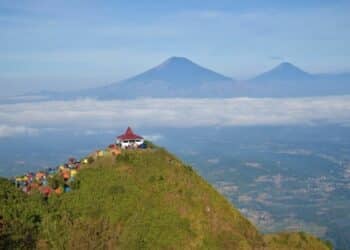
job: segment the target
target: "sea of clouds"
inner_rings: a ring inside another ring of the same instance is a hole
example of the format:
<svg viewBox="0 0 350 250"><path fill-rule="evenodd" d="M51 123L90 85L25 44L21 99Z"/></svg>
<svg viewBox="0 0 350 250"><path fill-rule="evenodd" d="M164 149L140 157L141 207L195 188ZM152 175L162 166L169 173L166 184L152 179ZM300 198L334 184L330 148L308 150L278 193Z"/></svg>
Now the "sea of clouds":
<svg viewBox="0 0 350 250"><path fill-rule="evenodd" d="M282 125L304 125L337 124L345 126L350 125L350 96L331 96L327 97L287 98L240 98L218 99L184 99L180 98L162 99L144 99L103 101L92 99L85 99L69 101L49 101L8 104L0 104L0 137L6 137L21 134L26 134L30 135L39 133L42 129L63 129L67 128L74 129L108 129L130 125L140 127L168 127L233 126Z"/></svg>

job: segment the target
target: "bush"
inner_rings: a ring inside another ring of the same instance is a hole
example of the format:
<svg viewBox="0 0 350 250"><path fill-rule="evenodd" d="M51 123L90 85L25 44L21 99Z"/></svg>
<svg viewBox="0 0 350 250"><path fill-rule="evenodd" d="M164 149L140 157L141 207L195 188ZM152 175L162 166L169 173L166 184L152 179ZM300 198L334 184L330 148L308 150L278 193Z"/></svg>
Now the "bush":
<svg viewBox="0 0 350 250"><path fill-rule="evenodd" d="M74 180L70 183L70 186L72 190L76 190L80 188L80 180L76 179Z"/></svg>
<svg viewBox="0 0 350 250"><path fill-rule="evenodd" d="M44 205L43 200L41 195L36 195L28 196L16 188L13 184L6 180L0 178L0 249L34 249L37 239L42 218L44 211L43 209Z"/></svg>
<svg viewBox="0 0 350 250"><path fill-rule="evenodd" d="M48 179L49 186L54 189L60 188L59 187L64 185L64 181L63 177L57 174L53 176L54 177Z"/></svg>
<svg viewBox="0 0 350 250"><path fill-rule="evenodd" d="M130 161L130 157L128 153L126 152L124 152L120 154L116 157L116 161L118 162L122 161L123 162L128 162Z"/></svg>
<svg viewBox="0 0 350 250"><path fill-rule="evenodd" d="M88 158L88 163L91 164L95 161L93 157L91 156L89 157Z"/></svg>
<svg viewBox="0 0 350 250"><path fill-rule="evenodd" d="M113 194L124 194L125 192L125 188L121 185L113 185L115 186L111 186L109 190L110 193Z"/></svg>

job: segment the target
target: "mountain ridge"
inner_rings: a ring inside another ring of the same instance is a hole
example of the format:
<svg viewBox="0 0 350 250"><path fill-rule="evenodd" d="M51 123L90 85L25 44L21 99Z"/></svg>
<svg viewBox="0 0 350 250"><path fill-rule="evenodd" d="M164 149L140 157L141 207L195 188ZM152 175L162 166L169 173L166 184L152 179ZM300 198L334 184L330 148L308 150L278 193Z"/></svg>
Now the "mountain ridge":
<svg viewBox="0 0 350 250"><path fill-rule="evenodd" d="M173 249L252 249L260 250L285 249L310 249L325 250L331 248L316 238L304 233L291 233L262 235L249 221L209 184L205 181L189 166L185 164L164 149L150 145L150 148L143 150L124 150L120 155L107 154L90 158L88 165L77 174L72 185L73 191L59 195L53 195L43 202L36 193L26 196L9 183L0 179L0 211L2 215L0 223L5 230L0 230L0 243L15 247L24 246L40 249L74 249L78 248L91 249L101 248L106 249Z"/></svg>
<svg viewBox="0 0 350 250"><path fill-rule="evenodd" d="M42 96L46 100L68 100L80 98L95 98L101 100L125 99L148 98L220 98L243 97L305 97L350 94L350 73L332 74L314 74L307 72L288 62L283 62L275 67L252 78L244 81L238 81L209 69L202 66L184 57L171 57L158 65L136 75L120 81L100 87L78 90L80 91L52 92L43 91L33 94ZM10 97L9 102L13 102Z"/></svg>

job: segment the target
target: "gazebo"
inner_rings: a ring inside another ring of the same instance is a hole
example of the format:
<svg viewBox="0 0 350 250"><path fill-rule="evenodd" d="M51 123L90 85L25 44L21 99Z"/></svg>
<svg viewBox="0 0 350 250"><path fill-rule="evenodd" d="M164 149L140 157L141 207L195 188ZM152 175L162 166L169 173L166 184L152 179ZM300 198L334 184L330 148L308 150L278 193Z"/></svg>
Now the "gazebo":
<svg viewBox="0 0 350 250"><path fill-rule="evenodd" d="M124 134L118 136L116 142L117 145L121 145L119 146L124 149L127 148L131 147L132 148L137 148L144 144L144 138L139 135L135 134L130 127L128 127Z"/></svg>

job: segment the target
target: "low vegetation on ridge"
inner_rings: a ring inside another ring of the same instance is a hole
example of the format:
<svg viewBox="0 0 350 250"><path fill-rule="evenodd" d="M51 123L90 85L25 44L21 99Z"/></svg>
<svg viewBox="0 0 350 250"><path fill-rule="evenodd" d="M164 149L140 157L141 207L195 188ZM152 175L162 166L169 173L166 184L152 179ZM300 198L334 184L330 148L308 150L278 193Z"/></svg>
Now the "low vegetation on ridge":
<svg viewBox="0 0 350 250"><path fill-rule="evenodd" d="M263 235L237 210L209 184L205 181L189 166L183 163L165 150L160 148L152 148L144 150L125 150L118 156L108 155L90 162L77 174L72 192L61 195L52 194L46 201L38 192L28 196L13 186L8 180L0 179L0 249L168 249L315 249L319 250L331 248L315 237L302 233L286 233Z"/></svg>

